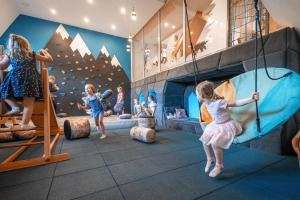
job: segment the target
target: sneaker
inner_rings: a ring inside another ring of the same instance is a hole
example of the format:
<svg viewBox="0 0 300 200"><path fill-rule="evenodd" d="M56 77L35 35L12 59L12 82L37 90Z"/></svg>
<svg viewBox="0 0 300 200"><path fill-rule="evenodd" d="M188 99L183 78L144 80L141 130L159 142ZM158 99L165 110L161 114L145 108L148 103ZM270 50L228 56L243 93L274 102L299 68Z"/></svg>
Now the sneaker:
<svg viewBox="0 0 300 200"><path fill-rule="evenodd" d="M212 164L216 163L215 162L215 160L214 159L211 159L207 160L207 162L205 168L205 173L208 173L210 168L211 168Z"/></svg>
<svg viewBox="0 0 300 200"><path fill-rule="evenodd" d="M106 134L102 134L100 138L100 139L104 139L108 136Z"/></svg>
<svg viewBox="0 0 300 200"><path fill-rule="evenodd" d="M224 166L222 164L220 165L221 164L216 164L214 168L209 174L210 177L215 177L219 175L223 170Z"/></svg>
<svg viewBox="0 0 300 200"><path fill-rule="evenodd" d="M12 107L11 111L10 111L4 114L7 115L13 115L21 113L20 112L20 108L18 107Z"/></svg>

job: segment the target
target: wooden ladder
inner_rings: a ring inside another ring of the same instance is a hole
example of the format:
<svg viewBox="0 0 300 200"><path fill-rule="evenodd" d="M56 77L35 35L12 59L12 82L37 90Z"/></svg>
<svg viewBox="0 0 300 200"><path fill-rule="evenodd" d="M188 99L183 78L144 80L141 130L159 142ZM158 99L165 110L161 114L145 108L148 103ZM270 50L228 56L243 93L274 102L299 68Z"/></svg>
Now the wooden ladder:
<svg viewBox="0 0 300 200"><path fill-rule="evenodd" d="M34 107L33 114L31 119L36 127L36 136L24 143L20 144L15 144L1 145L0 149L15 148L17 147L18 149L3 161L1 162L0 167L0 172L21 169L35 166L44 165L48 164L62 161L69 160L70 158L69 154L65 153L56 154L52 154L52 151L62 131L59 126L57 121L54 109L51 99L49 90L48 75L48 70L45 66L41 71L43 86L43 99L35 101ZM27 160L16 160L30 145L44 144L43 156L37 157ZM1 116L3 120L16 117L17 116ZM43 141L35 141L39 137L44 137ZM55 137L53 139L51 142L51 135Z"/></svg>

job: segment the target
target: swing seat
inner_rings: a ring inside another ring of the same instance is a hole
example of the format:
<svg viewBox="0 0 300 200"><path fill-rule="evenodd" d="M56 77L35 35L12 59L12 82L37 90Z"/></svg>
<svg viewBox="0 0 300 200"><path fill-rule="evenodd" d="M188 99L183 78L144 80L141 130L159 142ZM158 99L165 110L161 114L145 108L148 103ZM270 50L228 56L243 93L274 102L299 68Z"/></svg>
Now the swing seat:
<svg viewBox="0 0 300 200"><path fill-rule="evenodd" d="M267 76L263 68L258 70L257 77L258 85L258 89L260 96L258 103L258 107L260 119L261 132L257 131L255 103L253 103L240 107L233 107L230 111L232 118L240 123L243 129L243 133L234 139L234 143L243 143L268 134L277 127L283 124L300 109L300 75L286 68L268 68L269 74L273 77L278 77L289 72L293 74L278 80L270 80ZM254 90L255 71L249 71L233 78L230 81L234 86L236 94L236 99L248 98Z"/></svg>

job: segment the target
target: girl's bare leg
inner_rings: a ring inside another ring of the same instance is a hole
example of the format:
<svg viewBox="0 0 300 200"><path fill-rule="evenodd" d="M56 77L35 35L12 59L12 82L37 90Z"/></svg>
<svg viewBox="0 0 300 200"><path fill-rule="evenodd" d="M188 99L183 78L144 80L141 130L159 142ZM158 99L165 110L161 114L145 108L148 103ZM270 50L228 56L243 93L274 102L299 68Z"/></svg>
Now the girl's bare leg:
<svg viewBox="0 0 300 200"><path fill-rule="evenodd" d="M216 164L214 168L209 174L210 177L215 177L219 175L222 171L224 167L223 160L223 151L221 147L216 146L212 146L216 159Z"/></svg>
<svg viewBox="0 0 300 200"><path fill-rule="evenodd" d="M215 161L215 159L213 155L213 150L211 146L212 145L207 145L203 144L203 147L206 155L207 161L205 168L205 172L206 174L209 170L211 166Z"/></svg>
<svg viewBox="0 0 300 200"><path fill-rule="evenodd" d="M101 139L103 139L107 137L105 130L104 123L103 124L103 119L104 117L102 112L99 116L99 124L101 128L102 132L102 134L100 138Z"/></svg>
<svg viewBox="0 0 300 200"><path fill-rule="evenodd" d="M35 100L35 98L29 97L24 97L23 104L24 107L23 112L22 121L21 125L28 125L30 121L33 111L33 107Z"/></svg>
<svg viewBox="0 0 300 200"><path fill-rule="evenodd" d="M11 112L10 110L7 114L6 112L7 115L16 114L20 112L20 109L15 99L11 98L7 98L9 99L5 99L5 101L11 108Z"/></svg>

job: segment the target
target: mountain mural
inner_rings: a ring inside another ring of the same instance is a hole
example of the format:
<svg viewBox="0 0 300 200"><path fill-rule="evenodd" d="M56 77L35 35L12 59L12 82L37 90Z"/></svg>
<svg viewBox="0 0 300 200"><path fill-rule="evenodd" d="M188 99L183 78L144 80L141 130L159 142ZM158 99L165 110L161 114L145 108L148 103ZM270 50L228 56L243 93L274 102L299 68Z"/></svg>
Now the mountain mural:
<svg viewBox="0 0 300 200"><path fill-rule="evenodd" d="M111 56L105 46L100 44L99 47L99 55L95 58L80 35L78 33L73 40L62 25L59 26L48 42L45 47L52 56L54 60L53 62L49 64L49 75L54 75L56 78L56 84L60 87L59 91L54 93L54 97L57 104L57 112L65 112L72 116L73 115L84 115L85 112L77 109L76 104L78 102L82 102L81 98L84 94L84 87L86 83L90 83L94 85L98 91L102 93L108 89L112 89L114 93L109 99L112 105L115 105L117 94L116 88L119 86L123 87L125 91L125 111L129 112L130 108L130 81L115 55Z"/></svg>

